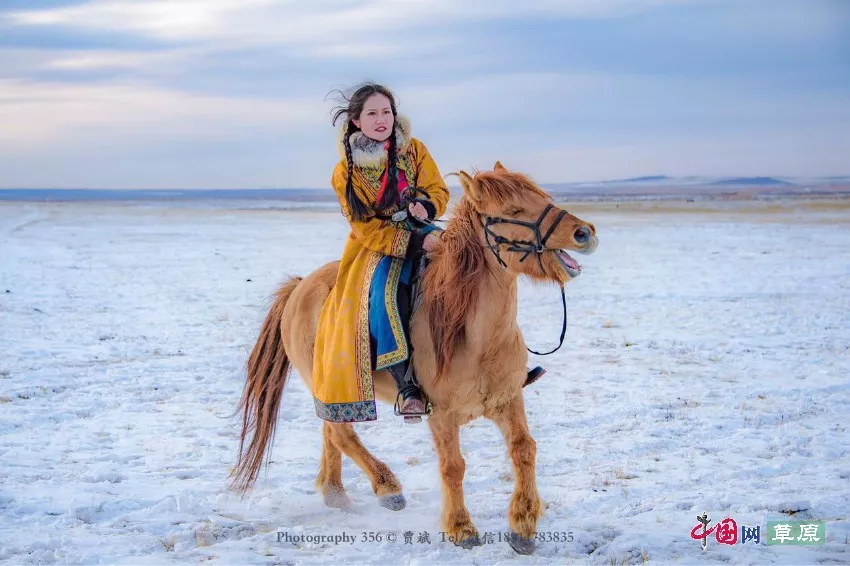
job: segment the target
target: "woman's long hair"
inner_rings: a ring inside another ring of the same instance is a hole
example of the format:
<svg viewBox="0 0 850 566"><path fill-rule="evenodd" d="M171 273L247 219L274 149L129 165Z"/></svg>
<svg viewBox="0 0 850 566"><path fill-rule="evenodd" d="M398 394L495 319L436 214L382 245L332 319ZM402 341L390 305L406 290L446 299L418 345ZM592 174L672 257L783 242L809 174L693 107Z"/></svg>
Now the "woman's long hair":
<svg viewBox="0 0 850 566"><path fill-rule="evenodd" d="M335 108L332 121L334 127L341 117L345 117L347 122L344 138L344 145L348 171L345 195L348 208L352 220L360 221L368 219L371 212L369 208L356 194L353 184L353 161L350 140L351 135L360 129L354 124L353 119L359 119L366 101L370 97L375 94L382 94L389 99L394 119L393 130L389 139L390 143L388 153L387 169L388 179L387 185L375 207L379 210L395 207L399 203L397 170L397 152L395 130L395 124L397 117L397 113L395 97L389 89L378 84L369 82L357 87L349 97L337 90L345 103Z"/></svg>

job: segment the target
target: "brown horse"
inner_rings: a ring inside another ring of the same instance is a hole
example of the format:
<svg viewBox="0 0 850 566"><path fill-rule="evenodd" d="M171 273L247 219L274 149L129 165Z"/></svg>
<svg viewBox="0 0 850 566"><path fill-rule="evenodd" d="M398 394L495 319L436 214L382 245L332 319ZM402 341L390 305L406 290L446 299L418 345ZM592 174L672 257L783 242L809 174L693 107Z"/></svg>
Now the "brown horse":
<svg viewBox="0 0 850 566"><path fill-rule="evenodd" d="M480 416L493 420L503 433L515 470L515 488L507 515L513 533L510 545L519 553L531 553L537 522L544 509L535 484L536 444L527 426L522 389L526 376L527 349L517 323L517 280L520 275L564 285L582 270L566 250L592 254L598 243L595 227L554 206L551 197L524 175L509 171L497 162L492 172L458 173L464 192L423 277L421 304L411 320L410 336L415 352L413 363L421 385L434 408L428 419L438 457L443 487L443 529L455 543L468 548L481 542L465 505L462 484L466 466L459 445L459 427ZM286 378L292 364L310 389L314 344L320 312L335 282L339 262L332 262L303 278L291 278L280 288L249 359L246 386L238 409L244 413L238 461L233 471L233 487L245 494L256 480L273 435ZM348 456L367 473L382 505L396 511L405 507L401 484L386 464L374 457L360 441L351 424L323 423L323 454L316 484L328 506L344 507L350 504L341 481L342 453ZM396 384L385 369L374 373L375 397L392 405L397 396ZM249 433L251 443L243 450Z"/></svg>

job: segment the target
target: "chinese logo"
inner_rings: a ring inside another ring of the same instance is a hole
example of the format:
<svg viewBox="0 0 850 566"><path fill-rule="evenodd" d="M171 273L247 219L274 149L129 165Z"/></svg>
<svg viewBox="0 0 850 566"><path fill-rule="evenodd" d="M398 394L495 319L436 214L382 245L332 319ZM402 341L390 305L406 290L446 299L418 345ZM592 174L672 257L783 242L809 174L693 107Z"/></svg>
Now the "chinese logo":
<svg viewBox="0 0 850 566"><path fill-rule="evenodd" d="M717 542L721 544L734 545L738 543L745 544L749 542L759 544L761 540L761 525L751 526L741 525L739 531L737 522L733 518L727 517L709 528L710 520L706 512L696 517L699 522L692 530L690 534L692 539L702 541L702 549L706 550L708 537L713 534ZM769 545L784 544L795 545L825 544L825 521L768 521L767 526L767 535L765 543Z"/></svg>

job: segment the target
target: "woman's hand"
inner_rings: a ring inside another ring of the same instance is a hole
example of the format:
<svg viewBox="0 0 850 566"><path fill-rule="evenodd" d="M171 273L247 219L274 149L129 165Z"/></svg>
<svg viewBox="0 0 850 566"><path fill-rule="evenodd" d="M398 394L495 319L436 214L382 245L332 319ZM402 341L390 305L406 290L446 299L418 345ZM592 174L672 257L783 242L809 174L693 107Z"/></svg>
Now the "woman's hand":
<svg viewBox="0 0 850 566"><path fill-rule="evenodd" d="M434 233L432 232L427 234L423 242L423 250L429 253L433 252L436 248L439 241L439 237Z"/></svg>
<svg viewBox="0 0 850 566"><path fill-rule="evenodd" d="M427 211L421 203L417 202L411 202L409 206L408 210L416 219L422 221L426 219L428 215Z"/></svg>

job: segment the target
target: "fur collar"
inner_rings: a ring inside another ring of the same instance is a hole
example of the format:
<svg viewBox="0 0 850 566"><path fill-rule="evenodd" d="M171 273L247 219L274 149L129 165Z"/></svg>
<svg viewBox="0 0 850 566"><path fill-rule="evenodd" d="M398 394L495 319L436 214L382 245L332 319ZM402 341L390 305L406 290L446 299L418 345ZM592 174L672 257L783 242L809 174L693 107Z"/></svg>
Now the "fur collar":
<svg viewBox="0 0 850 566"><path fill-rule="evenodd" d="M387 153L383 146L383 142L376 142L358 130L351 135L349 141L351 146L354 165L362 168L383 169L387 158ZM411 127L409 119L402 115L397 115L395 120L394 131L396 138L397 154L402 154L409 148L411 139L410 132ZM345 159L344 137L347 131L348 121L346 120L345 124L340 128L338 134L337 147L342 159Z"/></svg>

